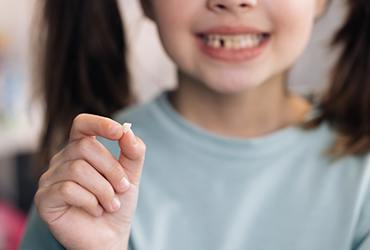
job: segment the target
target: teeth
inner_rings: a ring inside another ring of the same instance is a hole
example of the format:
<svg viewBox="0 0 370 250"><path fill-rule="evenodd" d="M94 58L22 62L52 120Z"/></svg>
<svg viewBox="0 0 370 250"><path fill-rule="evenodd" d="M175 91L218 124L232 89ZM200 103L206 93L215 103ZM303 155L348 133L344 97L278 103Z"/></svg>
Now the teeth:
<svg viewBox="0 0 370 250"><path fill-rule="evenodd" d="M228 35L212 35L204 36L203 40L206 45L215 48L223 48L231 50L236 50L240 49L257 47L265 38L265 36L261 34L250 34L248 35L234 35L236 36Z"/></svg>

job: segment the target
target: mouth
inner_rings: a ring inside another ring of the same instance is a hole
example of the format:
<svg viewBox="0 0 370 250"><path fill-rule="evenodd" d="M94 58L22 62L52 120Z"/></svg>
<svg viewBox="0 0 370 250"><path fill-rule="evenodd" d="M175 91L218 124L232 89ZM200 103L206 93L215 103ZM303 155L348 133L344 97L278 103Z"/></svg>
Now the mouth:
<svg viewBox="0 0 370 250"><path fill-rule="evenodd" d="M228 63L237 64L253 60L261 56L270 42L272 35L271 33L261 31L253 28L243 27L224 27L216 27L204 32L195 34L200 51L209 58Z"/></svg>
<svg viewBox="0 0 370 250"><path fill-rule="evenodd" d="M204 46L215 49L234 50L241 50L257 48L264 44L270 37L270 33L251 33L247 34L199 34L197 35L200 40Z"/></svg>

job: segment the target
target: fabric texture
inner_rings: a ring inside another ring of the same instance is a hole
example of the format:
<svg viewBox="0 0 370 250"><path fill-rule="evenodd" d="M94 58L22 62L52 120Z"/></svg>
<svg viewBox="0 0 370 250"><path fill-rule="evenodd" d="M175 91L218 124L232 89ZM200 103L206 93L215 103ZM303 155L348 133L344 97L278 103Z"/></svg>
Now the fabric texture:
<svg viewBox="0 0 370 250"><path fill-rule="evenodd" d="M133 131L148 145L140 189L139 201L132 228L129 250L243 250L247 249L260 250L280 249L289 250L370 250L370 195L369 191L370 173L370 163L366 163L366 157L347 157L335 162L325 155L326 149L333 143L334 134L326 123L314 130L305 130L299 127L289 127L262 137L247 139L240 139L217 136L206 131L185 120L173 109L168 100L168 94L164 93L151 102L132 108L117 114L114 118L121 123L128 122L133 123ZM34 211L30 218L26 235L21 249L36 250L47 249L56 250L61 248ZM100 139L117 157L120 151L117 143Z"/></svg>

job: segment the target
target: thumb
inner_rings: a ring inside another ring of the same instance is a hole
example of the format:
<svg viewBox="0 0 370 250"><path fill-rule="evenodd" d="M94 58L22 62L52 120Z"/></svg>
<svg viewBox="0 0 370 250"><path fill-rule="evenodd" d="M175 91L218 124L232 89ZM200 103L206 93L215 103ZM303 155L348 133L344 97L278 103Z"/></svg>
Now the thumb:
<svg viewBox="0 0 370 250"><path fill-rule="evenodd" d="M143 141L138 137L136 137L131 128L131 124L127 123L123 124L124 130L124 135L120 138L119 142L120 150L121 150L119 160L120 163L123 167L126 172L130 182L135 185L139 184L143 166L145 157L145 153L146 147Z"/></svg>

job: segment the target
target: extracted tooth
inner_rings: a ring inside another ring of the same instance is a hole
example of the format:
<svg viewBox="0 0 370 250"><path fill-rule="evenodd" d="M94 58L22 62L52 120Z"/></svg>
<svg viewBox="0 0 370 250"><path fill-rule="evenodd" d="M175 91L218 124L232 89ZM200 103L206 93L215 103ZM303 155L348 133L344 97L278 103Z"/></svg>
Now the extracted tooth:
<svg viewBox="0 0 370 250"><path fill-rule="evenodd" d="M131 123L124 123L123 125L123 129L124 133L126 133L131 129L132 125Z"/></svg>

